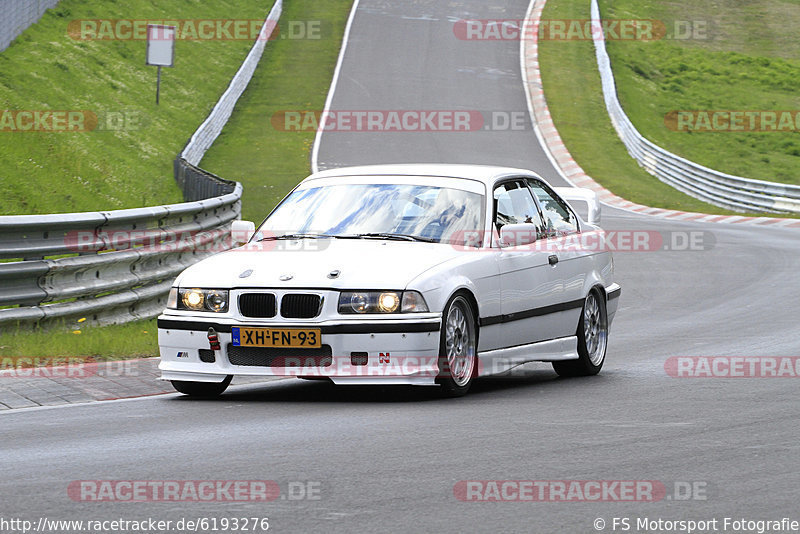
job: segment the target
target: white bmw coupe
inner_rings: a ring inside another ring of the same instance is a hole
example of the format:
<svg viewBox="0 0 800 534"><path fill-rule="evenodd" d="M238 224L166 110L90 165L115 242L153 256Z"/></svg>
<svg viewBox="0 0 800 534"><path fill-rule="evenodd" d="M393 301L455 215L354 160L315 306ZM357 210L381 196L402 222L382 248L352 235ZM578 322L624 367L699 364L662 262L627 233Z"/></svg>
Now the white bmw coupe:
<svg viewBox="0 0 800 534"><path fill-rule="evenodd" d="M239 247L210 257L186 269L175 281L166 309L158 319L162 379L170 381L179 392L197 396L221 395L235 375L290 376L331 380L335 384L436 385L445 396L464 395L478 376L500 374L530 361L549 361L560 376L594 375L600 371L606 356L608 329L616 311L621 289L614 281L612 254L599 244L599 205L592 191L552 187L532 171L491 166L418 164L353 167L319 172L303 180L258 226L237 220L231 230ZM565 199L589 204L585 222Z"/></svg>

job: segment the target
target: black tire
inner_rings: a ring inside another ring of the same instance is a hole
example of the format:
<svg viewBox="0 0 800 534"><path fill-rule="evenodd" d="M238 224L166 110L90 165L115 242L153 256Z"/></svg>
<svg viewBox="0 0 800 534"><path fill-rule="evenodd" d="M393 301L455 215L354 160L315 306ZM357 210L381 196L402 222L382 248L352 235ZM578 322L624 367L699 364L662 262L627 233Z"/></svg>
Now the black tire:
<svg viewBox="0 0 800 534"><path fill-rule="evenodd" d="M608 320L605 300L598 291L594 290L589 293L585 300L577 330L579 359L553 362L553 368L559 376L565 377L588 376L599 374L605 360L608 335Z"/></svg>
<svg viewBox="0 0 800 534"><path fill-rule="evenodd" d="M457 397L465 395L469 390L477 374L477 365L478 361L477 350L478 329L472 307L469 301L463 294L458 293L450 299L444 310L440 338L439 361L439 372L437 380L440 385L440 393L446 397Z"/></svg>
<svg viewBox="0 0 800 534"><path fill-rule="evenodd" d="M216 397L222 394L230 384L233 376L229 375L220 383L210 382L180 381L175 380L171 381L174 388L179 392L193 397L210 398Z"/></svg>

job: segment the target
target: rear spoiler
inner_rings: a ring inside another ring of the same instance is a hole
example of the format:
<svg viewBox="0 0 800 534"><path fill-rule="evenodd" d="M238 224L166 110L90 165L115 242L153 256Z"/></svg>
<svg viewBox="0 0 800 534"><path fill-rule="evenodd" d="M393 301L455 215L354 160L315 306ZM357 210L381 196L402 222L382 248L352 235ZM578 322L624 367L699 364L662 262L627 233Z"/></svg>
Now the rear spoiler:
<svg viewBox="0 0 800 534"><path fill-rule="evenodd" d="M589 189L570 187L553 187L554 191L565 200L571 203L575 201L587 202L588 210L587 222L590 224L599 224L601 217L601 207L595 192Z"/></svg>

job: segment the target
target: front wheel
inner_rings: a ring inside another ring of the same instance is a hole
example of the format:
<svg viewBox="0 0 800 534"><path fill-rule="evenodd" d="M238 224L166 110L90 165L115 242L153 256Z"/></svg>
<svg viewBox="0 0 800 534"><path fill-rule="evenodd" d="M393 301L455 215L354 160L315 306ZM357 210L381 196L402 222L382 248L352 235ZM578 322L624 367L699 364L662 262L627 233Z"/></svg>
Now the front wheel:
<svg viewBox="0 0 800 534"><path fill-rule="evenodd" d="M559 376L568 377L597 375L602 368L606 353L608 333L608 322L605 301L595 291L591 291L586 298L583 308L579 325L577 330L579 359L575 360L553 362L554 369Z"/></svg>
<svg viewBox="0 0 800 534"><path fill-rule="evenodd" d="M228 375L223 381L218 383L212 382L179 381L175 380L171 381L172 385L179 392L194 397L212 398L221 395L228 387L233 377L232 375Z"/></svg>
<svg viewBox="0 0 800 534"><path fill-rule="evenodd" d="M465 395L469 389L476 375L477 351L477 327L471 305L465 297L459 294L452 298L445 308L440 343L439 370L439 381L442 395L449 397L456 397Z"/></svg>

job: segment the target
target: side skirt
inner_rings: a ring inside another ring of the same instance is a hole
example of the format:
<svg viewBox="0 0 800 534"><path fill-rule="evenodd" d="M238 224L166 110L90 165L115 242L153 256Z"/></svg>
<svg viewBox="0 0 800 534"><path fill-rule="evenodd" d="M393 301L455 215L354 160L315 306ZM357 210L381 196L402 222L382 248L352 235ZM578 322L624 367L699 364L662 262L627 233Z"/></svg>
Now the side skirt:
<svg viewBox="0 0 800 534"><path fill-rule="evenodd" d="M578 359L577 344L577 335L540 342L483 352L479 352L479 376L488 376L505 372L522 364L535 361L543 361L547 362Z"/></svg>

